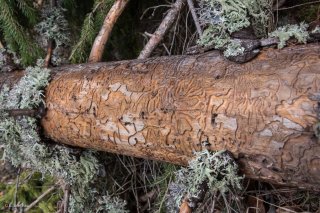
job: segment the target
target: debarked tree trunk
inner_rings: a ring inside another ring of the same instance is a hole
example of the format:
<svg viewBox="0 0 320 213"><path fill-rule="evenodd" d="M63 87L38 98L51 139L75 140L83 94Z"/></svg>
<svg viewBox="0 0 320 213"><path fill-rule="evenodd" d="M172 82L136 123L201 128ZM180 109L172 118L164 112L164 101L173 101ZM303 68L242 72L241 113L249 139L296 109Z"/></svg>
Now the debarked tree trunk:
<svg viewBox="0 0 320 213"><path fill-rule="evenodd" d="M320 145L317 128L320 111L320 45L304 45L286 48L282 50L266 49L254 60L242 65L231 62L214 52L192 56L177 56L108 63L74 65L53 69L57 73L46 90L46 100L47 112L41 123L47 135L54 140L61 143L150 159L160 160L184 165L193 157L193 152L205 149L214 150L230 150L241 165L242 171L246 176L274 183L320 190Z"/></svg>

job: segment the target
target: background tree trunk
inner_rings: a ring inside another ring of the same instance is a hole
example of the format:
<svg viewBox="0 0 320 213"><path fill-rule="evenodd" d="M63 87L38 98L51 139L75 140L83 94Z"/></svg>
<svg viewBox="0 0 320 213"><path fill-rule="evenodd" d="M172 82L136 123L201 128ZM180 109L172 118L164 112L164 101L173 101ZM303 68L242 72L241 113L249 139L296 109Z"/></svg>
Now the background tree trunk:
<svg viewBox="0 0 320 213"><path fill-rule="evenodd" d="M286 48L282 50L268 49L264 51L253 61L240 65L226 60L218 53L214 52L193 56L182 56L166 57L108 63L86 64L55 68L56 75L46 90L47 115L41 121L46 134L55 141L71 145L145 158L167 161L172 163L185 165L195 152L204 149L217 150L228 149L241 164L242 170L247 177L259 179L278 184L289 185L305 188L320 189L320 144L315 131L319 120L320 108L320 45L306 45Z"/></svg>

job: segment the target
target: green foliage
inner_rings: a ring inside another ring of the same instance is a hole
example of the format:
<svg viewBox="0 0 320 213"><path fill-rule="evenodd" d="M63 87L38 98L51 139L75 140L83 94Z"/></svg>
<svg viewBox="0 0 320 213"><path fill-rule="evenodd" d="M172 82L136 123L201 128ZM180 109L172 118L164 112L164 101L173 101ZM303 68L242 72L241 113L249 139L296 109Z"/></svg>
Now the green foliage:
<svg viewBox="0 0 320 213"><path fill-rule="evenodd" d="M3 209L6 204L9 205L9 204L14 205L14 199L16 194L16 202L22 206L26 207L29 204L35 200L50 187L55 184L56 180L49 176L44 176L40 173L36 173L28 171L25 171L20 174L19 179L19 184L16 188L17 181L11 184L0 183L0 190L4 196L0 196L0 209ZM34 213L40 212L47 213L57 212L56 204L61 198L61 190L57 189L55 192L49 195L39 202L38 205L33 208L27 212Z"/></svg>
<svg viewBox="0 0 320 213"><path fill-rule="evenodd" d="M198 12L200 24L205 27L204 32L198 43L204 46L209 46L214 45L218 49L226 49L225 54L227 56L235 56L243 53L243 49L236 43L232 41L231 34L247 27L252 26L255 31L256 36L261 37L266 35L268 23L270 19L272 1L258 0L260 1L242 0L200 0Z"/></svg>
<svg viewBox="0 0 320 213"><path fill-rule="evenodd" d="M196 153L195 158L189 162L189 167L180 169L176 174L176 179L174 183L170 186L170 192L171 198L175 199L175 206L179 205L185 195L187 195L188 199L197 199L202 190L204 184L208 187L209 191L214 192L219 192L223 195L232 190L238 190L242 189L240 182L243 178L238 175L238 166L232 158L227 152L223 151L213 152L206 150Z"/></svg>
<svg viewBox="0 0 320 213"><path fill-rule="evenodd" d="M286 41L293 37L297 39L299 43L306 43L309 36L309 34L307 30L308 26L308 25L304 23L300 23L300 25L288 25L281 27L274 31L269 34L269 37L275 37L279 39L278 47L279 49L283 48L286 44Z"/></svg>
<svg viewBox="0 0 320 213"><path fill-rule="evenodd" d="M174 180L175 174L176 173L179 167L175 165L167 163L160 164L161 168L161 175L157 176L154 181L153 186L157 186L160 190L157 194L157 198L155 202L154 208L154 212L163 213L161 212L166 212L165 203L166 198L169 187L169 184Z"/></svg>
<svg viewBox="0 0 320 213"><path fill-rule="evenodd" d="M296 5L300 4L300 6L298 7L296 7L290 10L290 13L287 12L289 11L284 11L282 12L294 18L298 23L303 22L311 24L312 22L316 24L319 19L319 4L315 3L314 5L311 0L298 0L291 3L291 4L294 3L294 5Z"/></svg>
<svg viewBox="0 0 320 213"><path fill-rule="evenodd" d="M62 0L61 3L61 5L68 8L75 7L76 7L76 3L75 0Z"/></svg>
<svg viewBox="0 0 320 213"><path fill-rule="evenodd" d="M38 58L39 58L41 54L41 50L38 46L32 39L29 33L20 23L18 16L15 12L15 8L16 4L13 0L0 0L0 14L1 12L0 21L0 28L3 33L5 41L9 49L17 53L21 56L21 60L23 65L28 65L34 62ZM22 1L18 4L21 9L22 14L24 14L31 22L35 22L36 18L35 12L31 6L24 1Z"/></svg>
<svg viewBox="0 0 320 213"><path fill-rule="evenodd" d="M38 14L37 10L33 7L33 1L29 0L17 0L17 4L19 8L22 13L28 20L31 25L33 25L37 23L38 18Z"/></svg>
<svg viewBox="0 0 320 213"><path fill-rule="evenodd" d="M70 59L72 63L79 63L84 62L86 61L88 57L93 43L95 38L99 31L106 15L109 10L113 4L114 0L95 0L92 11L88 14L84 20L81 32L80 37L77 43L73 46L71 54L69 58Z"/></svg>
<svg viewBox="0 0 320 213"><path fill-rule="evenodd" d="M88 52L91 44L93 43L95 35L94 30L94 25L93 20L94 22L93 14L91 13L89 14L88 14L84 21L84 23L81 32L80 38L76 45L73 47L72 52L69 58L73 63L82 62L86 61L88 57Z"/></svg>

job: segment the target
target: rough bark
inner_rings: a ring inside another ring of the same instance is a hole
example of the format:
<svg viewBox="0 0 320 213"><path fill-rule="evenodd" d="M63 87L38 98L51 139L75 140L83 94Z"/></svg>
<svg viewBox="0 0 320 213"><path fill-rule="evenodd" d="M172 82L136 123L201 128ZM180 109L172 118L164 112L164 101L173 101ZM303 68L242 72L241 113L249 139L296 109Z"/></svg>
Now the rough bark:
<svg viewBox="0 0 320 213"><path fill-rule="evenodd" d="M240 65L227 61L218 53L214 52L193 56L178 56L119 62L76 65L54 69L57 73L46 90L47 115L42 119L43 128L48 136L58 142L80 147L91 148L127 155L171 162L177 164L185 165L195 152L203 149L218 150L226 149L231 151L240 164L243 172L247 177L263 180L273 183L320 190L320 143L314 132L315 125L319 122L320 94L320 45L314 45L287 47L283 50L269 49L263 52L253 61Z"/></svg>
<svg viewBox="0 0 320 213"><path fill-rule="evenodd" d="M93 44L89 58L88 62L101 62L106 43L116 22L122 13L126 6L129 1L130 0L116 0L114 4L109 11L99 32L99 33L95 39L94 44Z"/></svg>

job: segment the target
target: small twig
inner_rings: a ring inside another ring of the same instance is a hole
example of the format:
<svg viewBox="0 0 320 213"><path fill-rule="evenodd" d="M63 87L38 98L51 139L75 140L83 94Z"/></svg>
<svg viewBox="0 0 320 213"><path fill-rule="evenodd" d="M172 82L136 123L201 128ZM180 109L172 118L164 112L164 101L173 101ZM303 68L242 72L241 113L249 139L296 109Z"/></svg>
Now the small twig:
<svg viewBox="0 0 320 213"><path fill-rule="evenodd" d="M320 3L320 1L315 1L311 2L308 2L296 5L289 7L275 9L277 10L281 11L279 10L284 10L293 9L294 8L303 6L311 4L315 4Z"/></svg>
<svg viewBox="0 0 320 213"><path fill-rule="evenodd" d="M69 200L70 194L70 188L68 184L64 184L63 189L64 193L63 208L63 213L68 213Z"/></svg>
<svg viewBox="0 0 320 213"><path fill-rule="evenodd" d="M36 2L35 0L34 6L39 9L40 8L41 8L44 2L44 0L37 0Z"/></svg>
<svg viewBox="0 0 320 213"><path fill-rule="evenodd" d="M197 15L195 11L194 4L193 5L193 0L187 0L189 8L191 12L196 28L200 38L202 35L202 31Z"/></svg>
<svg viewBox="0 0 320 213"><path fill-rule="evenodd" d="M54 40L50 39L48 40L47 53L47 54L44 60L44 67L47 68L49 67L53 51L53 41Z"/></svg>
<svg viewBox="0 0 320 213"><path fill-rule="evenodd" d="M147 202L148 200L153 198L154 196L155 198L156 190L157 189L154 189L150 191L143 195L139 197L139 201L142 202Z"/></svg>
<svg viewBox="0 0 320 213"><path fill-rule="evenodd" d="M1 41L0 42L0 49L4 48L4 47Z"/></svg>
<svg viewBox="0 0 320 213"><path fill-rule="evenodd" d="M216 200L217 198L216 199L217 191L214 191L213 198L212 206L211 207L211 211L209 212L214 213Z"/></svg>
<svg viewBox="0 0 320 213"><path fill-rule="evenodd" d="M143 13L140 18L141 21L145 15L149 10L153 9L152 15L153 17L156 10L157 9L161 7L171 7L171 5L159 5L151 7L150 7L146 9Z"/></svg>
<svg viewBox="0 0 320 213"><path fill-rule="evenodd" d="M274 45L279 43L279 39L277 38L267 38L265 39L261 39L260 41L261 47L264 47Z"/></svg>
<svg viewBox="0 0 320 213"><path fill-rule="evenodd" d="M55 185L49 188L34 201L29 205L27 207L25 210L25 212L27 212L31 209L36 205L45 197L57 188L57 184L55 184Z"/></svg>
<svg viewBox="0 0 320 213"><path fill-rule="evenodd" d="M99 62L103 59L102 58L104 52L105 46L107 42L113 28L113 27L125 8L129 0L116 0L115 2L109 11L99 32L99 33L95 39L94 44L93 44L89 58L88 62Z"/></svg>
<svg viewBox="0 0 320 213"><path fill-rule="evenodd" d="M154 35L147 32L144 33L144 34L149 37L153 37L151 36Z"/></svg>
<svg viewBox="0 0 320 213"><path fill-rule="evenodd" d="M162 45L166 51L169 56L171 55L170 51L168 49L165 44L162 44Z"/></svg>
<svg viewBox="0 0 320 213"><path fill-rule="evenodd" d="M75 46L71 52L70 56L69 56L68 60L72 60L72 59L74 55L78 50L82 43L83 42L78 42ZM91 20L96 11L99 9L102 4L102 2L98 2L100 3L97 3L95 7L93 9L89 14L88 16L89 20ZM87 32L85 37L89 36L88 35L88 34Z"/></svg>
<svg viewBox="0 0 320 213"><path fill-rule="evenodd" d="M276 0L275 4L273 6L272 10L274 11L279 9L286 1L287 0Z"/></svg>
<svg viewBox="0 0 320 213"><path fill-rule="evenodd" d="M6 112L10 115L8 116L15 117L23 116L34 117L36 114L36 110L32 109L13 109L11 110L6 110Z"/></svg>
<svg viewBox="0 0 320 213"><path fill-rule="evenodd" d="M172 7L169 11L156 31L155 31L150 39L141 52L138 58L139 59L144 59L149 57L153 51L158 45L163 38L166 33L174 22L176 18L181 10L185 0L177 0L172 6Z"/></svg>
<svg viewBox="0 0 320 213"><path fill-rule="evenodd" d="M249 195L247 195L261 201L268 204L269 205L276 207L285 211L286 212L297 213L297 212L290 209L279 206L276 205L266 201L255 196Z"/></svg>
<svg viewBox="0 0 320 213"><path fill-rule="evenodd" d="M54 47L54 40L52 39L48 39L47 44L47 54L44 60L44 67L47 68L49 67L51 60ZM56 0L50 0L50 5L51 9L55 7L56 7Z"/></svg>
<svg viewBox="0 0 320 213"><path fill-rule="evenodd" d="M15 188L14 199L14 206L17 206L17 194L19 186L20 177L20 173L21 169L19 168L17 172L17 179Z"/></svg>
<svg viewBox="0 0 320 213"><path fill-rule="evenodd" d="M5 110L9 115L10 116L16 118L21 116L34 117L42 117L45 113L45 108L42 106L41 106L37 109L15 109Z"/></svg>
<svg viewBox="0 0 320 213"><path fill-rule="evenodd" d="M181 15L180 17L180 13L179 13L177 18L176 19L173 31L172 40L170 46L170 47L169 51L171 55L172 51L172 50L174 46L174 44L176 40L177 29L178 27L179 22Z"/></svg>
<svg viewBox="0 0 320 213"><path fill-rule="evenodd" d="M161 210L163 205L165 201L165 199L168 193L169 189L169 184L168 184L166 189L165 193L162 198L161 201L159 208L159 213L160 211ZM171 182L171 178L172 179L170 176L168 183L172 183Z"/></svg>

